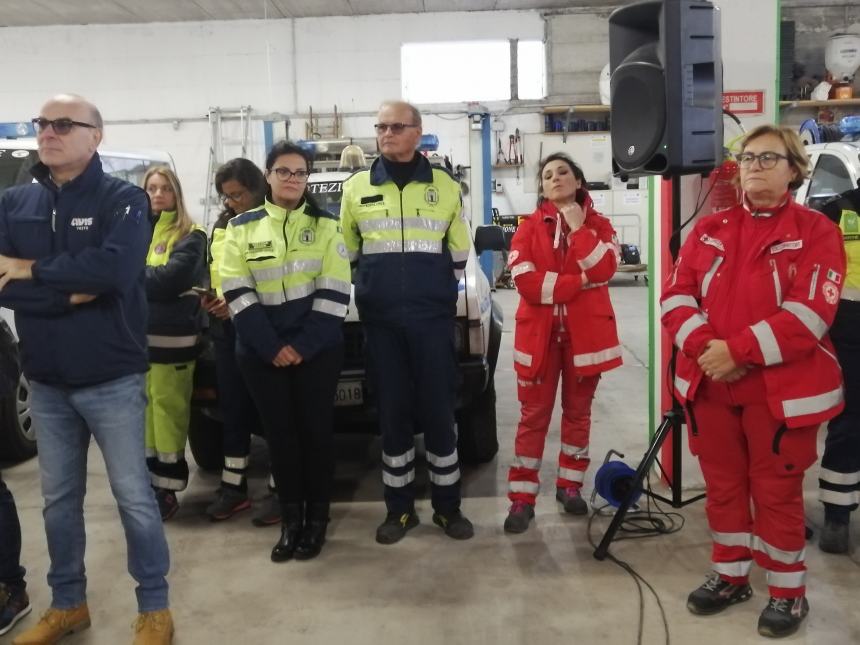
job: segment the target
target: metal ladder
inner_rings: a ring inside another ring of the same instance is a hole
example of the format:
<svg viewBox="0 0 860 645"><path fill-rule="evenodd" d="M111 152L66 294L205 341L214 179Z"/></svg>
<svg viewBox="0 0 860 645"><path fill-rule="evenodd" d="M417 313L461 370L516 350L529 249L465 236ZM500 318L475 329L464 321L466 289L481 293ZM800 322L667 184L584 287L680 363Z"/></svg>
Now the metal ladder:
<svg viewBox="0 0 860 645"><path fill-rule="evenodd" d="M250 125L252 108L248 105L235 108L210 107L208 113L210 136L206 195L204 207L204 227L208 230L210 226L212 207L220 205L220 201L214 186L215 171L228 159L224 149L229 146L240 148L239 154L231 154L229 158L247 156L250 137ZM224 136L224 121L239 121L239 138L232 138Z"/></svg>

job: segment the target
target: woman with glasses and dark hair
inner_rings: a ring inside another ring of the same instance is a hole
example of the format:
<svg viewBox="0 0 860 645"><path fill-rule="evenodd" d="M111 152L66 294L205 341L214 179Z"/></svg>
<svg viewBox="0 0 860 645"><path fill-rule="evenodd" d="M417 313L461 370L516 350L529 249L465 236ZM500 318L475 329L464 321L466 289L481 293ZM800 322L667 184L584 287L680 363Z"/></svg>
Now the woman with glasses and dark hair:
<svg viewBox="0 0 860 645"><path fill-rule="evenodd" d="M270 186L264 206L235 217L228 223L220 272L222 288L237 330L237 359L261 417L269 447L272 469L282 513L282 533L270 556L274 562L317 557L325 543L334 461L332 438L334 397L343 357L342 325L351 293L350 268L337 217L317 207L306 187L312 161L308 152L291 142L281 141L271 148L266 160L266 180Z"/></svg>
<svg viewBox="0 0 860 645"><path fill-rule="evenodd" d="M622 348L618 341L614 313L606 284L617 268L619 249L611 222L594 210L582 169L566 155L557 152L541 162L538 175L539 197L537 210L517 227L509 255L510 273L521 298L516 316L514 359L521 412L515 443L515 456L509 472L509 497L512 503L503 528L510 533L523 533L534 516L544 446L560 380L562 393L561 446L556 483L556 497L566 512L582 516L589 510L580 492L588 465L592 402L601 374L622 364Z"/></svg>
<svg viewBox="0 0 860 645"><path fill-rule="evenodd" d="M798 135L787 127L763 125L746 134L738 157L743 203L700 219L686 238L661 300L663 323L678 349L674 383L675 396L686 405L691 451L698 456L707 489L706 511L712 536L712 571L705 583L688 596L687 607L694 614L715 614L752 596L748 576L753 560L766 571L770 599L759 618L757 631L764 636L779 637L794 633L807 614L803 488L804 471L816 461L816 440L819 426L843 410L842 377L828 333L838 305L845 272L845 255L839 229L823 215L793 202L791 191L802 185L810 164Z"/></svg>
<svg viewBox="0 0 860 645"><path fill-rule="evenodd" d="M205 510L212 521L221 521L251 507L246 478L249 460L252 429L259 427L259 418L249 391L236 362L235 345L236 338L235 331L223 293L219 271L223 255L224 241L228 222L239 214L258 208L264 203L268 186L260 169L248 159L236 158L226 162L215 173L215 188L224 206L213 227L210 242L210 272L211 286L215 294L202 296L202 304L210 315L210 336L213 340L220 407L223 420L223 446L224 461L220 486L215 499ZM254 525L262 527L281 523L280 507L271 476L269 482L270 494L252 520Z"/></svg>
<svg viewBox="0 0 860 645"><path fill-rule="evenodd" d="M187 211L178 179L172 170L163 166L149 168L144 176L143 187L149 196L154 226L153 234L146 262L146 292L149 311L147 330L150 364L146 380L147 405L146 412L146 443L147 459L162 519L167 522L179 508L176 493L186 488L188 481L188 466L184 456L190 418L190 403L195 362L201 350L200 333L201 329L200 298L191 288L202 283L206 265L206 235L202 228L195 225Z"/></svg>

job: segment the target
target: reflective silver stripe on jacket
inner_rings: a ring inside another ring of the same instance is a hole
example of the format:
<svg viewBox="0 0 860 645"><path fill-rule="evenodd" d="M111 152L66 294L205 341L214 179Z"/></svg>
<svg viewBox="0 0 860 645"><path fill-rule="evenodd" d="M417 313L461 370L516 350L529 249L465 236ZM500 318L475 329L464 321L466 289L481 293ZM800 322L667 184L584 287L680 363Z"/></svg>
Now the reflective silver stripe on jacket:
<svg viewBox="0 0 860 645"><path fill-rule="evenodd" d="M821 339L827 331L828 325L817 313L807 306L801 303L794 301L786 301L781 306L781 308L791 313L799 319L803 324L817 339Z"/></svg>
<svg viewBox="0 0 860 645"><path fill-rule="evenodd" d="M314 282L316 289L325 289L339 292L347 295L351 294L351 283L333 278L320 276L316 278Z"/></svg>
<svg viewBox="0 0 860 645"><path fill-rule="evenodd" d="M455 448L454 452L446 456L440 456L426 450L426 457L429 464L437 468L446 468L455 465L458 461L458 454Z"/></svg>
<svg viewBox="0 0 860 645"><path fill-rule="evenodd" d="M553 304L553 294L556 282L558 278L558 273L552 272L546 272L541 289L541 304Z"/></svg>
<svg viewBox="0 0 860 645"><path fill-rule="evenodd" d="M149 346L153 348L178 349L193 347L199 342L199 335L179 336L151 335L147 334L147 339Z"/></svg>
<svg viewBox="0 0 860 645"><path fill-rule="evenodd" d="M699 313L694 313L680 326L675 339L677 347L683 349L685 341L691 333L700 327L705 326L707 323L703 316Z"/></svg>
<svg viewBox="0 0 860 645"><path fill-rule="evenodd" d="M180 459L184 459L185 454L184 449L183 451L173 452L165 452L157 451L157 457L158 461L165 464L173 464L178 463Z"/></svg>
<svg viewBox="0 0 860 645"><path fill-rule="evenodd" d="M820 264L814 264L815 268L811 277L810 284L810 288L808 294L808 300L813 301L816 293L817 287L818 276L820 271Z"/></svg>
<svg viewBox="0 0 860 645"><path fill-rule="evenodd" d="M539 491L539 484L535 482L525 481L509 481L509 491L512 493L525 493L537 495Z"/></svg>
<svg viewBox="0 0 860 645"><path fill-rule="evenodd" d="M383 470L382 475L383 483L388 486L396 488L401 488L406 486L414 480L415 476L415 471L413 469L405 474L399 476L393 475Z"/></svg>
<svg viewBox="0 0 860 645"><path fill-rule="evenodd" d="M786 418L796 417L824 412L838 406L844 399L844 394L841 387L829 392L813 396L796 399L786 400L782 402L783 412Z"/></svg>
<svg viewBox="0 0 860 645"><path fill-rule="evenodd" d="M449 221L438 220L430 217L402 217L391 217L371 219L367 219L358 221L358 227L362 235L372 231L395 230L401 230L401 222L403 230L411 229L418 230L428 230L443 233L447 231L450 225Z"/></svg>
<svg viewBox="0 0 860 645"><path fill-rule="evenodd" d="M577 354L573 355L573 364L578 367L596 365L621 357L623 352L621 344L607 349L589 353Z"/></svg>
<svg viewBox="0 0 860 645"><path fill-rule="evenodd" d="M435 485L440 486L449 486L455 484L460 478L460 472L458 468L454 472L446 474L439 474L431 470L428 473L430 482Z"/></svg>
<svg viewBox="0 0 860 645"><path fill-rule="evenodd" d="M860 491L856 490L847 492L835 491L824 489L819 489L819 500L822 502L842 506L849 506L857 504L860 504Z"/></svg>
<svg viewBox="0 0 860 645"><path fill-rule="evenodd" d="M525 366L531 366L533 358L532 355L527 354L521 351L515 349L513 353L514 353L514 361L519 363Z"/></svg>
<svg viewBox="0 0 860 645"><path fill-rule="evenodd" d="M770 324L765 319L754 324L750 328L756 339L763 356L766 366L780 364L783 360L780 349Z"/></svg>
<svg viewBox="0 0 860 645"><path fill-rule="evenodd" d="M280 266L265 268L257 268L252 265L249 268L256 282L258 283L266 281L279 280L285 275L284 267Z"/></svg>
<svg viewBox="0 0 860 645"><path fill-rule="evenodd" d="M267 306L276 306L285 303L287 300L286 296L282 290L271 292L258 292L257 296L260 303Z"/></svg>
<svg viewBox="0 0 860 645"><path fill-rule="evenodd" d="M558 477L573 482L582 483L584 480L584 472L577 470L562 467L558 467Z"/></svg>
<svg viewBox="0 0 860 645"><path fill-rule="evenodd" d="M537 270L533 262L521 262L512 267L510 271L512 279L528 272L533 272Z"/></svg>
<svg viewBox="0 0 860 645"><path fill-rule="evenodd" d="M297 300L312 295L316 290L314 282L309 282L304 284L290 287L285 289L285 295L287 300Z"/></svg>
<svg viewBox="0 0 860 645"><path fill-rule="evenodd" d="M786 564L796 564L805 560L805 547L798 551L786 551L773 546L766 542L758 536L754 536L752 545L752 549L764 553L772 560Z"/></svg>
<svg viewBox="0 0 860 645"><path fill-rule="evenodd" d="M741 561L729 562L712 562L712 569L719 574L732 577L744 577L748 575L752 564L752 560L739 560Z"/></svg>
<svg viewBox="0 0 860 645"><path fill-rule="evenodd" d="M241 486L245 478L242 473L237 473L227 470L222 470L221 481L227 484L235 486Z"/></svg>
<svg viewBox="0 0 860 645"><path fill-rule="evenodd" d="M732 547L737 546L750 548L751 547L753 536L748 532L723 532L711 531L712 540L716 543L725 546Z"/></svg>
<svg viewBox="0 0 860 645"><path fill-rule="evenodd" d="M287 262L283 265L284 274L288 274L300 272L318 272L322 270L322 259L298 259Z"/></svg>
<svg viewBox="0 0 860 645"><path fill-rule="evenodd" d="M776 297L776 302L777 306L781 306L783 302L782 288L777 267L775 260L771 259L770 263L772 267L772 274L773 278Z"/></svg>
<svg viewBox="0 0 860 645"><path fill-rule="evenodd" d="M561 451L564 455L576 458L576 459L587 458L589 454L589 446L587 445L582 447L570 444L567 444L562 442L560 447Z"/></svg>
<svg viewBox="0 0 860 645"><path fill-rule="evenodd" d="M347 314L348 309L347 305L335 302L331 300L320 298L315 298L312 306L312 310L338 317L344 318Z"/></svg>
<svg viewBox="0 0 860 645"><path fill-rule="evenodd" d="M819 478L829 483L837 485L850 486L860 484L860 471L857 471L849 473L843 473L822 467L819 469Z"/></svg>
<svg viewBox="0 0 860 645"><path fill-rule="evenodd" d="M228 278L222 280L222 291L227 292L241 288L250 288L252 289L256 287L255 281L249 275L248 277Z"/></svg>
<svg viewBox="0 0 860 645"><path fill-rule="evenodd" d="M415 456L415 449L411 448L406 452L400 455L389 455L384 452L382 454L383 463L390 468L397 468L405 466L414 460Z"/></svg>
<svg viewBox="0 0 860 645"><path fill-rule="evenodd" d="M686 399L688 397L688 393L690 385L690 382L676 375L674 381L674 386L676 391L682 396Z"/></svg>
<svg viewBox="0 0 860 645"><path fill-rule="evenodd" d="M661 315L664 316L674 310L681 307L690 307L697 310L699 309L699 305L696 299L690 295L676 295L664 300L661 304Z"/></svg>
<svg viewBox="0 0 860 645"><path fill-rule="evenodd" d="M515 455L511 465L514 468L523 468L531 470L539 470L542 463L542 459Z"/></svg>
<svg viewBox="0 0 860 645"><path fill-rule="evenodd" d="M226 468L233 469L244 469L248 467L250 459L248 456L242 457L229 457L225 456L224 460L224 464Z"/></svg>
<svg viewBox="0 0 860 645"><path fill-rule="evenodd" d="M228 307L230 312L233 316L237 315L250 306L256 304L260 304L256 293L245 293L228 303Z"/></svg>
<svg viewBox="0 0 860 645"><path fill-rule="evenodd" d="M766 581L768 586L783 588L799 588L805 585L806 571L792 572L780 572L767 570Z"/></svg>
<svg viewBox="0 0 860 645"><path fill-rule="evenodd" d="M596 246L588 256L581 260L577 261L582 270L588 270L596 266L607 252L611 250L610 246L601 241L599 241Z"/></svg>
<svg viewBox="0 0 860 645"><path fill-rule="evenodd" d="M702 282L701 289L701 295L703 299L706 296L711 282L719 267L724 260L724 256L716 256L711 267L705 275Z"/></svg>
<svg viewBox="0 0 860 645"><path fill-rule="evenodd" d="M151 477L151 482L152 486L173 491L183 491L188 484L185 480L159 476L152 474Z"/></svg>
<svg viewBox="0 0 860 645"><path fill-rule="evenodd" d="M385 253L415 252L441 254L443 249L443 245L441 240L406 240L404 243L401 239L391 241L367 241L363 243L362 249L362 253L366 255Z"/></svg>
<svg viewBox="0 0 860 645"><path fill-rule="evenodd" d="M458 263L467 262L469 255L469 250L467 249L459 251L452 250L450 251L452 258L453 263Z"/></svg>

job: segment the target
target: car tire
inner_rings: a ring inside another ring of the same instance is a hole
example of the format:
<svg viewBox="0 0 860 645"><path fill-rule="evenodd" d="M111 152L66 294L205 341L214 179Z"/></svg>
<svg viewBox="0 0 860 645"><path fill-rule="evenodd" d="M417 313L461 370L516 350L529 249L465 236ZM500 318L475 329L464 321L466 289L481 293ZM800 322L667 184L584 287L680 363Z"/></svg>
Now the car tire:
<svg viewBox="0 0 860 645"><path fill-rule="evenodd" d="M191 412L188 437L188 441L194 461L202 470L212 472L220 472L223 462L223 423L209 408L193 406Z"/></svg>
<svg viewBox="0 0 860 645"><path fill-rule="evenodd" d="M4 461L17 462L32 458L37 452L36 440L30 408L30 388L25 378L21 375L16 393L6 397L0 401L0 453Z"/></svg>
<svg viewBox="0 0 860 645"><path fill-rule="evenodd" d="M493 378L491 378L485 390L466 407L456 413L458 431L458 449L460 460L466 464L480 464L489 462L496 456L499 447L497 434L496 411L496 396Z"/></svg>

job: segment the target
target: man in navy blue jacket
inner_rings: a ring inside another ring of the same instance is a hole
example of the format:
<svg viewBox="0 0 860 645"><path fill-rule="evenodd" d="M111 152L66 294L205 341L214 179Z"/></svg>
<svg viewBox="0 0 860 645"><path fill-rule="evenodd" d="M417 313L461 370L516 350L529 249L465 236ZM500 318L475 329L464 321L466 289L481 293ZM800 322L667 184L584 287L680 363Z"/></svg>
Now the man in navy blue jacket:
<svg viewBox="0 0 860 645"><path fill-rule="evenodd" d="M85 534L83 513L88 449L91 435L100 447L126 535L129 571L136 581L139 612L135 643L171 643L173 631L165 577L169 567L168 549L146 466L143 441L145 405L144 381L147 364L144 266L151 235L148 198L142 189L104 174L96 149L102 138L102 120L97 108L79 96L61 94L47 102L36 119L40 162L31 171L37 182L7 190L0 199L0 305L14 309L24 374L32 386L31 408L38 442L46 534L51 564L47 578L52 590L52 604L38 624L14 640L15 645L51 642L89 625L84 564Z"/></svg>

